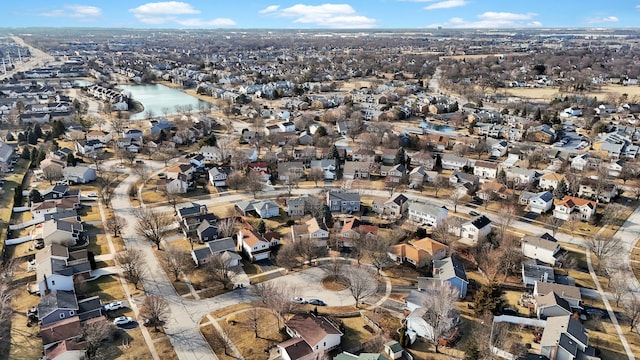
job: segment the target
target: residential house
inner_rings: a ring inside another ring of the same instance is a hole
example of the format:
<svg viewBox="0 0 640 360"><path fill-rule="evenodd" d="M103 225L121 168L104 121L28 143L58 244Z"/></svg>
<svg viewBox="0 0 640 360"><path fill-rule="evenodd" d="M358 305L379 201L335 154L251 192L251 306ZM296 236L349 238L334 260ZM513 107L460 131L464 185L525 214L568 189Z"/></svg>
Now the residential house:
<svg viewBox="0 0 640 360"><path fill-rule="evenodd" d="M572 311L570 306L568 302L560 296L554 292L547 293L549 294L539 296L536 298L535 307L536 314L539 319L546 319L549 317L563 316L572 315Z"/></svg>
<svg viewBox="0 0 640 360"><path fill-rule="evenodd" d="M31 208L31 212L33 219L43 219L46 214L52 214L72 210L78 209L80 205L80 199L71 197L70 198L66 198L51 200L46 200L42 202L38 203L32 204Z"/></svg>
<svg viewBox="0 0 640 360"><path fill-rule="evenodd" d="M419 165L411 170L409 174L409 188L421 188L427 181L428 183L430 178L429 175L429 171L425 166Z"/></svg>
<svg viewBox="0 0 640 360"><path fill-rule="evenodd" d="M200 242L206 242L217 239L218 235L218 227L215 220L211 222L208 220L203 220L200 224L196 229L196 233Z"/></svg>
<svg viewBox="0 0 640 360"><path fill-rule="evenodd" d="M78 303L75 292L73 289L69 291L53 289L41 292L41 300L37 307L38 313L38 319L42 326L46 326L68 318L75 317L78 315Z"/></svg>
<svg viewBox="0 0 640 360"><path fill-rule="evenodd" d="M577 155L572 159L571 164L571 168L578 171L584 171L596 168L600 162L600 160L591 156L587 153L584 153Z"/></svg>
<svg viewBox="0 0 640 360"><path fill-rule="evenodd" d="M189 163L197 169L199 169L204 168L206 159L204 155L199 153L192 156L189 159Z"/></svg>
<svg viewBox="0 0 640 360"><path fill-rule="evenodd" d="M172 194L183 194L188 192L190 182L185 174L179 174L176 178L159 179L157 183L159 189L164 189L167 193Z"/></svg>
<svg viewBox="0 0 640 360"><path fill-rule="evenodd" d="M339 246L344 247L350 247L354 246L353 241L359 238L363 235L368 237L377 235L378 231L378 227L371 225L366 225L361 223L357 218L353 217L348 219L344 221L343 226L340 232L340 237L338 241Z"/></svg>
<svg viewBox="0 0 640 360"><path fill-rule="evenodd" d="M569 220L571 215L575 210L579 215L580 219L587 222L591 217L595 215L597 208L597 204L595 201L583 199L566 195L562 200L556 200L553 215L555 217L562 220Z"/></svg>
<svg viewBox="0 0 640 360"><path fill-rule="evenodd" d="M522 238L521 243L522 254L527 258L534 259L553 266L556 264L558 254L560 250L560 246L558 242L552 241L539 236L535 236L527 235Z"/></svg>
<svg viewBox="0 0 640 360"><path fill-rule="evenodd" d="M10 167L10 163L14 155L14 148L11 146L2 141L0 141L0 170L5 170L9 168Z"/></svg>
<svg viewBox="0 0 640 360"><path fill-rule="evenodd" d="M409 204L408 197L401 193L396 193L390 197L392 198L385 200L374 200L373 203L372 210L376 213L383 216L400 217L407 211Z"/></svg>
<svg viewBox="0 0 640 360"><path fill-rule="evenodd" d="M310 163L310 169L319 168L323 171L323 180L334 180L338 178L336 172L337 168L336 163L336 159L322 159L320 160L312 160Z"/></svg>
<svg viewBox="0 0 640 360"><path fill-rule="evenodd" d="M291 225L291 238L293 242L301 241L306 240L312 240L316 246L320 247L324 247L328 246L328 241L330 234L326 227L324 223L319 222L317 218L313 217L304 223L299 225Z"/></svg>
<svg viewBox="0 0 640 360"><path fill-rule="evenodd" d="M473 171L474 175L478 176L485 179L493 179L497 178L498 174L498 164L494 162L482 161L476 161L474 165L474 169Z"/></svg>
<svg viewBox="0 0 640 360"><path fill-rule="evenodd" d="M553 267L547 265L534 259L528 259L522 261L521 266L523 285L533 287L536 281L555 283L555 275Z"/></svg>
<svg viewBox="0 0 640 360"><path fill-rule="evenodd" d="M61 179L63 169L67 166L66 162L58 160L51 158L46 158L40 162L39 166L41 171L42 171L43 175L46 179L53 180Z"/></svg>
<svg viewBox="0 0 640 360"><path fill-rule="evenodd" d="M86 358L86 344L84 341L76 340L64 340L52 346L44 351L44 355L43 360L81 360Z"/></svg>
<svg viewBox="0 0 640 360"><path fill-rule="evenodd" d="M475 244L479 241L484 239L492 232L491 220L484 215L480 215L462 223L460 227L450 226L449 231L460 237L462 242L467 243L471 245Z"/></svg>
<svg viewBox="0 0 640 360"><path fill-rule="evenodd" d="M384 347L384 352L387 357L392 360L396 360L401 358L402 357L404 353L404 349L399 342L395 341L396 340L392 340L387 342L383 345Z"/></svg>
<svg viewBox="0 0 640 360"><path fill-rule="evenodd" d="M284 162L278 163L277 169L278 175L278 179L287 183L291 180L295 179L299 179L303 177L305 168L303 163L298 161L293 161L289 162Z"/></svg>
<svg viewBox="0 0 640 360"><path fill-rule="evenodd" d="M441 156L442 163L442 168L446 170L463 171L463 169L470 167L472 164L470 160L463 157L460 157L453 154L448 153Z"/></svg>
<svg viewBox="0 0 640 360"><path fill-rule="evenodd" d="M221 153L218 147L214 146L209 146L205 145L200 148L199 153L200 154L204 156L205 160L205 162L219 162L223 161Z"/></svg>
<svg viewBox="0 0 640 360"><path fill-rule="evenodd" d="M178 205L177 214L177 220L184 234L187 235L197 231L197 228L206 220L211 226L215 226L217 218L214 214L209 214L207 206L192 202L192 203ZM206 233L211 233L209 229Z"/></svg>
<svg viewBox="0 0 640 360"><path fill-rule="evenodd" d="M504 156L505 156L508 150L509 146L507 141L501 140L503 141L498 141L491 145L489 152L492 157L497 158Z"/></svg>
<svg viewBox="0 0 640 360"><path fill-rule="evenodd" d="M277 238L268 239L263 235L257 233L250 229L246 228L239 231L237 235L238 246L247 256L252 261L257 261L267 259L271 257L271 251L273 247L279 245L279 239Z"/></svg>
<svg viewBox="0 0 640 360"><path fill-rule="evenodd" d="M415 152L409 155L410 159L410 163L412 167L422 166L428 170L433 170L436 161L433 155L428 152L421 151L419 152Z"/></svg>
<svg viewBox="0 0 640 360"><path fill-rule="evenodd" d="M221 254L223 260L228 261L229 266L234 267L239 265L240 256L236 253L236 243L231 237L229 237L218 239L206 242L205 246L191 250L191 256L197 266L202 265L209 261L210 257L215 254Z"/></svg>
<svg viewBox="0 0 640 360"><path fill-rule="evenodd" d="M594 200L596 199L596 195L598 192L598 186L594 180L589 179L585 179L580 185L578 192L578 197ZM598 200L603 203L610 203L617 195L617 186L612 182L608 182L601 186L599 195Z"/></svg>
<svg viewBox="0 0 640 360"><path fill-rule="evenodd" d="M180 163L176 163L171 165L165 169L166 179L178 179L181 175L186 181L190 181L194 172L195 172L195 168L190 164Z"/></svg>
<svg viewBox="0 0 640 360"><path fill-rule="evenodd" d="M90 157L96 157L99 152L97 151L104 149L104 144L98 140L81 140L74 143L75 152L83 156Z"/></svg>
<svg viewBox="0 0 640 360"><path fill-rule="evenodd" d="M353 161L364 162L375 162L376 158L376 156L375 151L361 148L360 148L353 150L351 154L351 158Z"/></svg>
<svg viewBox="0 0 640 360"><path fill-rule="evenodd" d="M89 141L96 140L103 144L105 144L113 140L113 136L111 132L107 132L99 130L91 130L93 131L89 131L86 135L86 140Z"/></svg>
<svg viewBox="0 0 640 360"><path fill-rule="evenodd" d="M287 333L292 338L277 345L280 355L283 359L298 360L308 360L322 358L330 351L340 346L342 334L339 327L327 318L310 314L302 313L304 314L297 314L285 322L285 329Z"/></svg>
<svg viewBox="0 0 640 360"><path fill-rule="evenodd" d="M495 181L488 181L481 184L481 190L477 196L484 200L491 200L492 198L509 199L513 197L513 190L509 189L506 185Z"/></svg>
<svg viewBox="0 0 640 360"><path fill-rule="evenodd" d="M379 164L371 162L346 161L343 166L343 178L348 180L359 179L367 179L370 177L371 173L375 173L380 168Z"/></svg>
<svg viewBox="0 0 640 360"><path fill-rule="evenodd" d="M238 201L235 205L242 213L245 217L249 213L255 213L259 218L267 219L273 217L279 216L280 212L280 208L278 204L272 200L250 200L248 201Z"/></svg>
<svg viewBox="0 0 640 360"><path fill-rule="evenodd" d="M550 144L554 142L556 138L556 133L554 129L550 126L546 124L541 125L532 127L527 130L526 135L526 140L531 141L539 142L547 144Z"/></svg>
<svg viewBox="0 0 640 360"><path fill-rule="evenodd" d="M449 178L449 183L460 186L468 184L472 188L476 188L479 184L479 177L476 175L466 173L458 171L454 171Z"/></svg>
<svg viewBox="0 0 640 360"><path fill-rule="evenodd" d="M346 351L343 351L343 352L333 357L333 360L386 360L387 358L379 353L360 353L359 355L355 355L350 353Z"/></svg>
<svg viewBox="0 0 640 360"><path fill-rule="evenodd" d="M405 178L406 171L406 167L401 164L397 164L389 167L382 165L380 173L382 176L386 176L386 180L388 183L397 184L401 183Z"/></svg>
<svg viewBox="0 0 640 360"><path fill-rule="evenodd" d="M448 214L448 210L446 207L426 202L411 202L408 207L408 219L417 223L424 225L435 227L442 223Z"/></svg>
<svg viewBox="0 0 640 360"><path fill-rule="evenodd" d="M74 290L74 277L87 278L91 271L91 267L86 250L80 250L69 252L66 246L55 244L51 244L36 253L36 281L41 295L48 290L57 290L70 291Z"/></svg>
<svg viewBox="0 0 640 360"><path fill-rule="evenodd" d="M580 288L574 286L561 284L536 281L534 285L533 294L534 298L536 299L541 296L554 292L562 298L567 301L571 308L572 309L582 309L582 300L581 295Z"/></svg>
<svg viewBox="0 0 640 360"><path fill-rule="evenodd" d="M40 224L33 230L36 238L42 238L45 244L58 244L66 246L75 246L80 238L81 234L84 229L82 223L70 219L62 220L50 219Z"/></svg>
<svg viewBox="0 0 640 360"><path fill-rule="evenodd" d="M427 301L425 298L430 296L430 288L426 287L423 291L412 290L405 300L405 309L411 312L405 317L406 330L405 335L408 336L410 343L414 343L418 337L434 341L440 339L436 339L436 333L434 330L434 325L427 320L433 318L428 312L433 311L423 306ZM445 322L441 322L438 326L443 327L443 330L447 331L455 327L459 322L459 317L457 311L451 309L451 313L447 314L447 318L452 320ZM429 279L429 283L433 283L433 279Z"/></svg>
<svg viewBox="0 0 640 360"><path fill-rule="evenodd" d="M534 196L530 198L528 202L530 211L539 214L545 213L551 209L553 205L554 197L552 193L548 191L544 191L538 193Z"/></svg>
<svg viewBox="0 0 640 360"><path fill-rule="evenodd" d="M285 211L289 217L300 217L305 215L305 210L306 200L307 196L301 196L286 200L286 207Z"/></svg>
<svg viewBox="0 0 640 360"><path fill-rule="evenodd" d="M518 167L511 167L506 170L506 176L507 180L512 182L517 185L521 185L531 184L540 178L541 173L536 170Z"/></svg>
<svg viewBox="0 0 640 360"><path fill-rule="evenodd" d="M566 181L565 176L562 174L555 173L551 172L553 173L548 173L541 176L540 178L538 187L541 189L553 191L554 188L555 190L561 181Z"/></svg>
<svg viewBox="0 0 640 360"><path fill-rule="evenodd" d="M448 246L427 237L416 241L402 244L394 245L390 248L388 254L391 259L397 263L410 263L416 268L421 268L434 259L441 259L445 257L448 250Z"/></svg>
<svg viewBox="0 0 640 360"><path fill-rule="evenodd" d="M327 192L326 198L327 204L331 212L350 213L360 212L360 194L357 192L352 192L332 190Z"/></svg>
<svg viewBox="0 0 640 360"><path fill-rule="evenodd" d="M40 192L44 200L49 200L67 198L72 198L79 199L79 190L70 190L69 185L61 183L57 183L51 187L46 190Z"/></svg>
<svg viewBox="0 0 640 360"><path fill-rule="evenodd" d="M102 302L99 296L95 296L91 297L85 298L78 300L78 315L81 321L85 321L91 319L97 319L95 318L103 319L102 315L103 307Z"/></svg>
<svg viewBox="0 0 640 360"><path fill-rule="evenodd" d="M590 359L599 359L595 354L595 349L588 346L588 332L580 322L571 315L566 315L562 316L548 317L540 342L540 354L548 359L565 360Z"/></svg>
<svg viewBox="0 0 640 360"><path fill-rule="evenodd" d="M433 260L433 278L442 282L446 281L450 283L452 287L457 289L460 298L465 298L467 293L467 289L469 282L467 276L466 271L462 262L454 256Z"/></svg>
<svg viewBox="0 0 640 360"><path fill-rule="evenodd" d="M79 340L82 335L82 328L80 320L77 316L72 316L50 324L45 326L42 326L40 330L40 335L45 351L46 351L59 343L68 340Z"/></svg>
<svg viewBox="0 0 640 360"><path fill-rule="evenodd" d="M72 183L79 184L85 184L93 181L97 179L96 169L92 167L84 165L73 166L65 167L62 171L62 175L63 179Z"/></svg>
<svg viewBox="0 0 640 360"><path fill-rule="evenodd" d="M208 171L209 177L209 181L212 186L221 187L222 187L226 186L226 182L228 174L226 169L225 169L218 167L213 167Z"/></svg>

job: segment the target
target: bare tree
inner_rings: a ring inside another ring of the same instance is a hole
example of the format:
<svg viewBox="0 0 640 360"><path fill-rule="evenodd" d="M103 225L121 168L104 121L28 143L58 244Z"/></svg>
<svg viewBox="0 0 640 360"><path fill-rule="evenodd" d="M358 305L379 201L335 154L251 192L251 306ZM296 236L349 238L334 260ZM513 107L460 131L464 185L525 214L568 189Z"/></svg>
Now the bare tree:
<svg viewBox="0 0 640 360"><path fill-rule="evenodd" d="M504 239L509 229L514 221L516 217L516 211L515 207L511 206L507 206L500 209L498 213L498 218L496 224L497 235L500 242Z"/></svg>
<svg viewBox="0 0 640 360"><path fill-rule="evenodd" d="M226 185L230 188L234 190L238 190L243 187L245 180L244 176L243 176L242 172L238 171L232 171L228 176L226 181Z"/></svg>
<svg viewBox="0 0 640 360"><path fill-rule="evenodd" d="M575 233L581 225L581 221L580 216L576 213L572 213L569 218L565 223L564 225L567 231L569 231L573 239L575 237Z"/></svg>
<svg viewBox="0 0 640 360"><path fill-rule="evenodd" d="M228 217L230 218L223 219L217 222L219 236L223 238L226 237L230 237L234 234L235 230L236 218L234 217Z"/></svg>
<svg viewBox="0 0 640 360"><path fill-rule="evenodd" d="M172 245L165 246L165 251L160 254L160 258L163 264L169 272L173 274L175 281L179 281L179 277L181 273L185 270L191 261L191 258L188 252L184 250Z"/></svg>
<svg viewBox="0 0 640 360"><path fill-rule="evenodd" d="M340 280L343 276L344 270L344 264L342 260L337 257L333 256L331 259L323 268L329 278L334 281Z"/></svg>
<svg viewBox="0 0 640 360"><path fill-rule="evenodd" d="M291 269L299 264L295 247L291 243L282 245L278 251L276 258L276 264L287 269Z"/></svg>
<svg viewBox="0 0 640 360"><path fill-rule="evenodd" d="M425 310L423 318L431 326L432 330L424 339L434 344L436 353L439 353L439 339L448 331L455 326L458 315L454 308L454 304L459 298L459 293L457 289L451 286L450 282L435 282L434 280L426 291L428 295L423 297L422 306Z"/></svg>
<svg viewBox="0 0 640 360"><path fill-rule="evenodd" d="M618 268L619 269L607 269L608 279L608 288L612 295L616 303L616 307L618 307L620 302L625 296L631 292L631 290L628 285L627 279L634 274L630 274Z"/></svg>
<svg viewBox="0 0 640 360"><path fill-rule="evenodd" d="M230 356L229 351L233 345L233 341L231 336L230 331L225 323L220 323L219 329L215 328L212 334L212 346L215 351L219 348L223 348L225 355Z"/></svg>
<svg viewBox="0 0 640 360"><path fill-rule="evenodd" d="M631 332L635 329L637 329L640 324L640 299L637 295L633 294L623 304L625 314L629 321L630 329L629 331Z"/></svg>
<svg viewBox="0 0 640 360"><path fill-rule="evenodd" d="M246 189L250 191L253 195L255 198L255 195L259 192L263 190L263 185L262 181L259 176L260 175L255 172L251 171L246 175L245 180L245 185Z"/></svg>
<svg viewBox="0 0 640 360"><path fill-rule="evenodd" d="M232 266L230 257L226 256L222 253L216 253L211 255L210 255L207 261L204 266L205 272L208 280L216 282L222 284L225 288L229 288L232 285L234 274L232 270Z"/></svg>
<svg viewBox="0 0 640 360"><path fill-rule="evenodd" d="M82 334L85 345L86 355L87 359L97 359L98 351L104 341L111 338L115 333L117 329L113 324L105 319L102 319L97 321L92 321L83 323L82 328Z"/></svg>
<svg viewBox="0 0 640 360"><path fill-rule="evenodd" d="M451 245L454 236L449 230L449 223L446 221L440 221L433 230L432 237L437 241L446 245Z"/></svg>
<svg viewBox="0 0 640 360"><path fill-rule="evenodd" d="M596 235L586 239L586 247L601 261L602 261L612 255L617 253L622 250L621 238L609 235Z"/></svg>
<svg viewBox="0 0 640 360"><path fill-rule="evenodd" d="M252 291L260 298L262 302L267 308L271 309L276 313L278 330L281 328L281 319L284 319L285 315L292 312L296 305L292 300L295 295L295 291L289 284L270 282L262 282L253 286Z"/></svg>
<svg viewBox="0 0 640 360"><path fill-rule="evenodd" d="M259 338L259 334L260 322L261 318L259 308L254 305L252 305L250 309L248 311L248 321L246 325L249 329L253 331L255 338Z"/></svg>
<svg viewBox="0 0 640 360"><path fill-rule="evenodd" d="M122 269L124 278L129 282L133 284L137 290L142 281L146 272L146 264L144 256L140 250L136 249L128 249L117 253L114 258L119 267Z"/></svg>
<svg viewBox="0 0 640 360"><path fill-rule="evenodd" d="M454 208L454 213L457 213L457 205L461 202L462 198L462 195L457 191L452 191L450 195L449 196L448 201Z"/></svg>
<svg viewBox="0 0 640 360"><path fill-rule="evenodd" d="M165 297L159 295L155 295L147 295L140 306L140 314L148 323L154 327L154 331L158 332L158 326L162 326L170 317L171 311L169 304Z"/></svg>
<svg viewBox="0 0 640 360"><path fill-rule="evenodd" d="M358 308L361 301L373 295L377 292L377 281L373 280L373 275L365 268L352 266L346 271L346 275L348 282L348 288L356 303L356 308Z"/></svg>
<svg viewBox="0 0 640 360"><path fill-rule="evenodd" d="M122 217L118 215L115 215L115 216L108 218L105 223L106 228L111 232L112 232L114 237L117 237L119 233L120 234L122 230L126 225L126 220Z"/></svg>
<svg viewBox="0 0 640 360"><path fill-rule="evenodd" d="M173 219L167 214L147 208L137 208L134 212L137 221L136 224L136 234L141 237L155 244L158 250L160 250L160 245L166 236L169 226L173 223Z"/></svg>
<svg viewBox="0 0 640 360"><path fill-rule="evenodd" d="M623 205L616 203L611 203L606 206L605 212L604 210L603 214L602 219L603 224L609 225L613 227L616 226L621 226L625 219L624 217L626 210L627 212L627 207Z"/></svg>
<svg viewBox="0 0 640 360"><path fill-rule="evenodd" d="M314 182L316 188L318 185L318 181L322 180L324 176L324 173L322 168L318 167L314 167L309 170L308 176L307 174L307 179Z"/></svg>
<svg viewBox="0 0 640 360"><path fill-rule="evenodd" d="M447 180L445 177L441 176L437 176L434 180L434 181L430 183L433 189L434 189L435 196L437 199L439 191L447 186Z"/></svg>

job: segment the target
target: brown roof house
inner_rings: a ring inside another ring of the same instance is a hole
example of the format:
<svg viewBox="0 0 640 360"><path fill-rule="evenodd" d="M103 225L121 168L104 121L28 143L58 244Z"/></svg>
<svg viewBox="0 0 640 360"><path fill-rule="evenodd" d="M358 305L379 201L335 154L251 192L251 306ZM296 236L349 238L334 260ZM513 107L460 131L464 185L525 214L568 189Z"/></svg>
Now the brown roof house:
<svg viewBox="0 0 640 360"><path fill-rule="evenodd" d="M292 318L285 322L285 328L291 339L285 341L277 345L278 351L283 359L300 360L310 360L320 358L324 358L325 354L339 346L343 335L338 326L325 317L308 314L296 314Z"/></svg>
<svg viewBox="0 0 640 360"><path fill-rule="evenodd" d="M418 268L426 265L431 260L444 258L447 254L448 246L427 237L425 238L405 244L400 244L392 246L389 251L389 257L398 262L407 262Z"/></svg>

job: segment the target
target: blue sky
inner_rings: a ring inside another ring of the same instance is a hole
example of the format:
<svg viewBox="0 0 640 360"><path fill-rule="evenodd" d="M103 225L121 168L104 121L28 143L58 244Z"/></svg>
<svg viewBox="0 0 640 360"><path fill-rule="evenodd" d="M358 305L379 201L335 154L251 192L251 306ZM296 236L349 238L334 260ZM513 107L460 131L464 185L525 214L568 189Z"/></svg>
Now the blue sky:
<svg viewBox="0 0 640 360"><path fill-rule="evenodd" d="M640 27L640 0L421 0L333 0L323 1L301 0L199 0L167 1L111 0L101 1L31 0L26 2L18 1L3 1L0 17L0 27L19 27L42 26L67 27L187 28L421 28L441 26L447 28L569 27Z"/></svg>

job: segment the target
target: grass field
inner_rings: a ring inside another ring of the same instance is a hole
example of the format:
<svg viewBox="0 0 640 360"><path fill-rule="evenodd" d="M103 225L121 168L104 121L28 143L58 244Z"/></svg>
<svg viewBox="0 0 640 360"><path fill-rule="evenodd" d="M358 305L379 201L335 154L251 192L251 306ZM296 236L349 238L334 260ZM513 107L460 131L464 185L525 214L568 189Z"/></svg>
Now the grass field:
<svg viewBox="0 0 640 360"><path fill-rule="evenodd" d="M510 88L505 90L506 95L544 101L549 101L556 97L563 97L567 95L575 95L575 93L564 92L560 92L558 87L548 87L544 88ZM640 95L640 86L607 85L603 85L600 89L585 93L584 95L591 97L596 97L599 99L605 99L610 96L614 96L618 97L623 94L627 94L631 97ZM502 93L503 89L498 91Z"/></svg>

